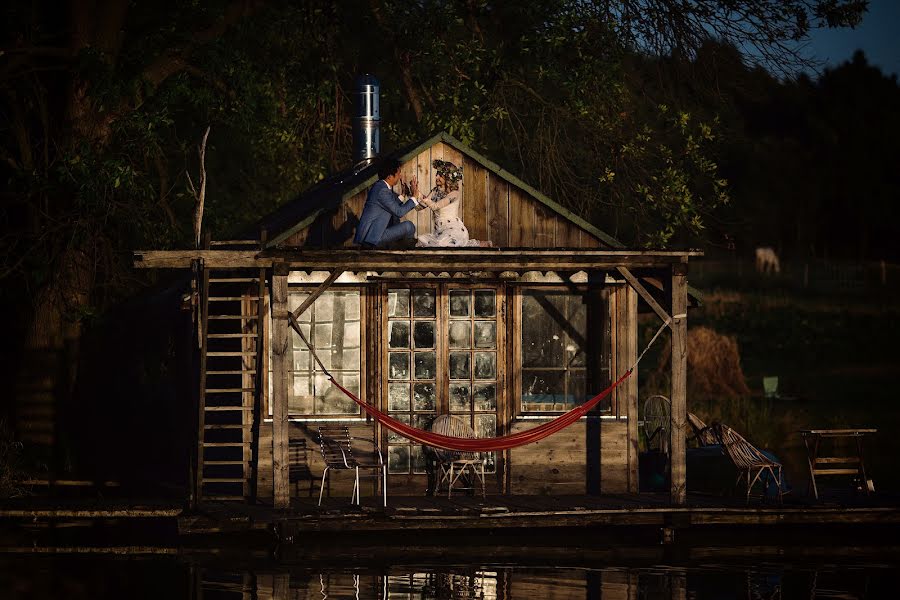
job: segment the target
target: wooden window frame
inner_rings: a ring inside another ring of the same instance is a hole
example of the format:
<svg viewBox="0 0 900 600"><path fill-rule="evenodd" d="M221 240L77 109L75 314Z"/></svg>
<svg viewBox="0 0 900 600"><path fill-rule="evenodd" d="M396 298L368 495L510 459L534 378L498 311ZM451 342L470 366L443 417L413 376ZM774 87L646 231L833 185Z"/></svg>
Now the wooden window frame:
<svg viewBox="0 0 900 600"><path fill-rule="evenodd" d="M368 298L371 293L370 286L355 284L335 284L323 293L356 291L360 293L359 303L360 318L359 322L360 334L359 398L366 402L368 386L367 365L368 343L367 335L370 319L367 309L369 305ZM361 407L356 414L309 415L289 412L288 417L289 421L306 423L325 422L366 422L367 418ZM268 381L272 380L270 355L272 330L275 326L269 305L267 319L268 333L265 337L266 343L266 377ZM319 284L290 284L288 288L288 299L292 293L312 293ZM271 391L267 385L265 389L265 400L263 408L264 420L272 421ZM289 354L293 365L293 343L296 332L289 328L288 336L291 346ZM293 391L293 382L289 390L289 401Z"/></svg>
<svg viewBox="0 0 900 600"><path fill-rule="evenodd" d="M571 285L522 283L511 286L512 318L509 323L510 357L509 397L511 402L511 419L516 420L542 420L551 419L559 416L576 405L561 411L546 411L524 410L522 400L522 384L524 375L522 338L523 328L523 298L528 291L557 292L567 292L580 295L590 303L590 296L597 288L582 284ZM586 348L585 381L586 396L591 397L600 390L592 390L592 367L592 363L601 359L591 355L590 348ZM611 397L608 407L602 410L595 410L598 415L604 418L615 417L617 410ZM605 319L609 319L608 310L602 312ZM609 360L609 352L605 351L607 363ZM586 336L590 336L592 331L588 330ZM600 348L599 353L604 354L604 350Z"/></svg>
<svg viewBox="0 0 900 600"><path fill-rule="evenodd" d="M496 405L494 411L498 435L504 428L505 410L507 393L505 388L508 347L506 340L507 318L507 294L503 282L495 281L410 280L399 279L382 282L378 289L378 298L382 308L379 322L381 335L388 336L389 320L387 308L388 294L390 289L430 289L435 291L435 346L436 364L448 366L438 371L435 378L435 416L446 414L462 415L462 413L451 413L449 404L450 384L449 359L450 354L449 339L449 304L450 292L454 290L491 290L495 295L496 346L493 350L496 355ZM377 378L380 384L379 407L390 414L388 406L388 392L390 383L388 342L385 337L377 343L381 349L378 359L381 371ZM406 477L423 476L422 473L415 472L411 464L409 473L392 473L393 477ZM379 439L386 450L392 445L404 445L395 443L389 445L386 430ZM468 424L473 426L471 414L489 414L485 411L470 410L467 414L470 418ZM411 347L410 370L414 369L414 351ZM410 304L410 322L414 321ZM501 457L498 455L495 460L499 463ZM412 345L413 327L410 332ZM415 411L409 410L411 418ZM411 374L410 382L415 381ZM473 356L476 349L472 348Z"/></svg>

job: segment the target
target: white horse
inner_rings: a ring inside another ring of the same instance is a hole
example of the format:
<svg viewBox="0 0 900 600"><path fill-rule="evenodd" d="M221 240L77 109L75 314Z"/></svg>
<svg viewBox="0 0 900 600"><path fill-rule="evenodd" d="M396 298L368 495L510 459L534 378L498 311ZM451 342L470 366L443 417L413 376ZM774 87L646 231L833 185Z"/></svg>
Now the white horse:
<svg viewBox="0 0 900 600"><path fill-rule="evenodd" d="M762 273L772 273L776 274L780 273L780 263L777 255L773 248L769 247L757 247L755 251L756 261L756 271Z"/></svg>

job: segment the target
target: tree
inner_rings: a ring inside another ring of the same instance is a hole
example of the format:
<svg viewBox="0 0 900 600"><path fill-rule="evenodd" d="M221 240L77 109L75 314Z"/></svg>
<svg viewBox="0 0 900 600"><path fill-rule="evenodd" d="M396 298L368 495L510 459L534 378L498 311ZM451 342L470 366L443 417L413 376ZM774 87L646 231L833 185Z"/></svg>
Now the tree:
<svg viewBox="0 0 900 600"><path fill-rule="evenodd" d="M136 285L128 263L131 248L190 245L191 200L181 177L193 156L193 145L208 125L213 125L207 156L209 179L205 221L217 235L229 235L350 160L349 86L357 72L374 71L384 82L385 139L398 145L441 129L478 146L563 203L634 244L682 243L702 236L706 216L725 200L724 185L712 156L718 142L714 115L698 115L662 95L650 97L636 84L626 58L637 53L693 57L705 39L717 36L769 61L787 57L783 50L815 26L854 25L867 3L853 0L707 0L535 1L492 3L481 0L302 2L247 0L129 2L125 0L73 0L62 14L54 1L18 2L5 9L0 58L4 94L0 100L0 164L7 183L0 215L7 230L0 240L0 269L7 301L21 317L23 347L18 390L24 395L54 394L65 401L77 376L78 341L85 326Z"/></svg>

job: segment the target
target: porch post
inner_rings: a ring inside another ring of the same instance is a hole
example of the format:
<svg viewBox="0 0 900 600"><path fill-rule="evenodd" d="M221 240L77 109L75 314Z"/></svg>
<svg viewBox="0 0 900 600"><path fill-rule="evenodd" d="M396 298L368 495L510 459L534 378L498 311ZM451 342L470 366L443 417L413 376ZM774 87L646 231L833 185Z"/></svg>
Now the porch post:
<svg viewBox="0 0 900 600"><path fill-rule="evenodd" d="M289 351L290 345L288 314L288 289L287 274L275 271L272 278L272 317L273 321L272 342L273 393L272 398L273 420L273 462L274 508L287 508L290 503L289 476L289 443L288 398L291 355Z"/></svg>
<svg viewBox="0 0 900 600"><path fill-rule="evenodd" d="M677 505L683 505L686 501L686 440L685 429L687 425L686 386L687 350L686 346L687 324L687 263L677 263L672 266L671 304L672 309L671 400L670 428L671 492L671 503Z"/></svg>

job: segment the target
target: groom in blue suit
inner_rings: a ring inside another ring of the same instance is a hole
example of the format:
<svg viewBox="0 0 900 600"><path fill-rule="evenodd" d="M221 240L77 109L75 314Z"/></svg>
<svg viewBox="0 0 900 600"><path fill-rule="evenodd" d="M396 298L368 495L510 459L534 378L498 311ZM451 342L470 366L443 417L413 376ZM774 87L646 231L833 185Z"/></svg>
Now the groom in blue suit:
<svg viewBox="0 0 900 600"><path fill-rule="evenodd" d="M416 228L412 222L399 220L410 211L419 206L419 201L414 197L417 192L417 183L413 180L410 198L394 193L392 187L401 181L400 171L401 165L397 158L384 159L379 167L378 172L379 179L369 191L357 229L354 242L365 248L381 248L398 241L415 239Z"/></svg>

